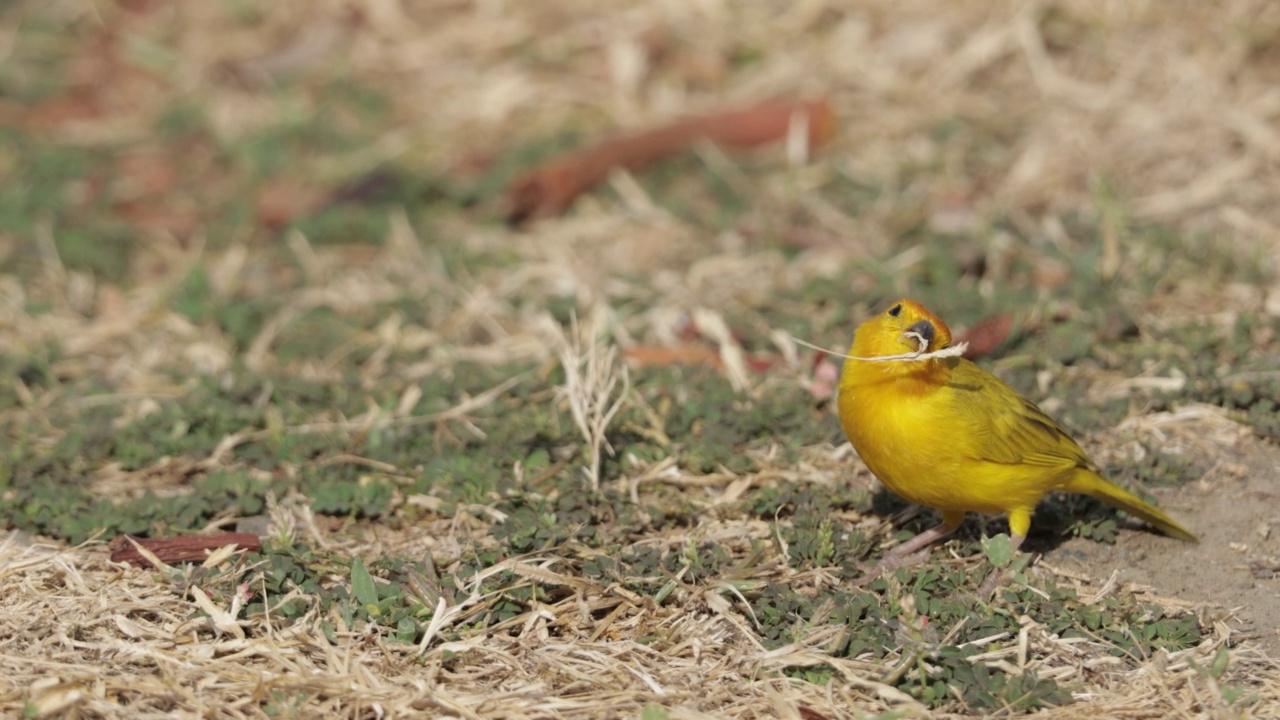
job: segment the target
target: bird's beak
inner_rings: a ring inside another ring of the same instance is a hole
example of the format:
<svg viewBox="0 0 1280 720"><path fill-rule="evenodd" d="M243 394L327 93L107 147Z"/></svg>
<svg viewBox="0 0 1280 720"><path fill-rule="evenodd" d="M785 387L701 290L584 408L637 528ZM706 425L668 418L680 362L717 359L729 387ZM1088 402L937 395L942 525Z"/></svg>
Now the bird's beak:
<svg viewBox="0 0 1280 720"><path fill-rule="evenodd" d="M904 338L910 338L919 339L921 346L921 352L925 351L932 344L935 337L935 329L933 324L927 320L920 320L910 326L904 334Z"/></svg>

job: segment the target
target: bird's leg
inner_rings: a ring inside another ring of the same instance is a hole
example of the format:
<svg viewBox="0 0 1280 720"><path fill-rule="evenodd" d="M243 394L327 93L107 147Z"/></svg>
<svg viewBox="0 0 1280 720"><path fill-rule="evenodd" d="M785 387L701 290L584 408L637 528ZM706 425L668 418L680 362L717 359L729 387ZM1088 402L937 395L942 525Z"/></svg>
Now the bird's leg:
<svg viewBox="0 0 1280 720"><path fill-rule="evenodd" d="M924 548L937 541L948 536L957 530L964 518L964 512L957 513L943 512L943 520L940 524L921 533L904 543L891 549L856 585L862 585L873 581L884 571L912 565L926 558L928 552L921 552Z"/></svg>
<svg viewBox="0 0 1280 720"><path fill-rule="evenodd" d="M999 585L1003 578L1004 572L1003 568L995 567L977 590L978 597L984 600L988 599ZM1015 554L1025 539L1024 535L1016 533L1011 533L1011 539L1012 549Z"/></svg>
<svg viewBox="0 0 1280 720"><path fill-rule="evenodd" d="M927 554L917 558L912 557L917 552L937 541L950 535L958 529L959 523L951 524L944 519L942 523L919 534L910 540L891 549L881 560L877 565L882 569L893 569L913 564L924 558Z"/></svg>

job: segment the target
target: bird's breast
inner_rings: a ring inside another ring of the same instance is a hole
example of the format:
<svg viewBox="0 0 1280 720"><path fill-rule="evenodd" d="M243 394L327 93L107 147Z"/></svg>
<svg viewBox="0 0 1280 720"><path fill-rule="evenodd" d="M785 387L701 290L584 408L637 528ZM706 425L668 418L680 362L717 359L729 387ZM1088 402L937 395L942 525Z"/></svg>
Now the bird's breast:
<svg viewBox="0 0 1280 720"><path fill-rule="evenodd" d="M857 452L873 473L892 491L910 501L933 505L934 483L954 474L955 457L948 455L946 442L938 434L946 432L946 420L939 412L938 403L945 400L933 394L921 394L896 387L897 381L842 388L838 406L842 428Z"/></svg>

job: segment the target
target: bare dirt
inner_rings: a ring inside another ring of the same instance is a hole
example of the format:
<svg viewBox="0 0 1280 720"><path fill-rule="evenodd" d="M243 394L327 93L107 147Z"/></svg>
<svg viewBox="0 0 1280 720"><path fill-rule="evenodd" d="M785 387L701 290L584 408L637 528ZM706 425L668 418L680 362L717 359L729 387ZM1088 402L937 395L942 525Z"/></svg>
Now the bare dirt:
<svg viewBox="0 0 1280 720"><path fill-rule="evenodd" d="M1122 531L1114 546L1076 537L1046 553L1043 560L1052 567L1088 576L1105 583L1115 574L1116 589L1127 584L1140 593L1145 590L1162 604L1189 607L1202 604L1208 617L1227 621L1242 631L1235 638L1255 641L1273 656L1280 652L1280 527L1280 447L1248 437L1239 440L1231 462L1220 462L1195 483L1159 496L1162 505L1198 534L1199 544L1190 544L1139 529Z"/></svg>

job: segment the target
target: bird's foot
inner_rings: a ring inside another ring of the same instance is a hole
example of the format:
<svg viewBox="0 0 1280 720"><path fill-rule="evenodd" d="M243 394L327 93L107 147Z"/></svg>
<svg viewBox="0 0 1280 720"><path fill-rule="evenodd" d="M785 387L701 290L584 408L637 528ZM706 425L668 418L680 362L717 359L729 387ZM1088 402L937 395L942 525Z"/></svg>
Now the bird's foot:
<svg viewBox="0 0 1280 720"><path fill-rule="evenodd" d="M989 600L1004 578L1005 574L1005 568L999 567L994 567L977 591L979 599L986 601ZM1020 534L1015 533L1011 535L1011 550L1013 554L1010 559L1017 553L1021 545L1025 541L1025 536Z"/></svg>
<svg viewBox="0 0 1280 720"><path fill-rule="evenodd" d="M857 587L865 586L881 576L885 572L921 564L929 558L931 552L927 549L904 554L896 554L892 551L884 556L881 560L867 570L866 574L852 584Z"/></svg>
<svg viewBox="0 0 1280 720"><path fill-rule="evenodd" d="M929 549L924 549L915 552L907 553L896 556L891 552L884 557L880 564L885 570L907 567L912 567L923 563L930 557L931 553Z"/></svg>
<svg viewBox="0 0 1280 720"><path fill-rule="evenodd" d="M1003 569L994 567L985 580L979 587L976 594L980 600L987 601L991 598L997 588L1003 579L1004 573Z"/></svg>
<svg viewBox="0 0 1280 720"><path fill-rule="evenodd" d="M954 518L951 523L945 522L921 533L904 543L893 548L863 577L854 583L855 586L863 586L875 580L885 571L919 564L929 557L929 545L949 535L956 530L963 515L959 518Z"/></svg>

